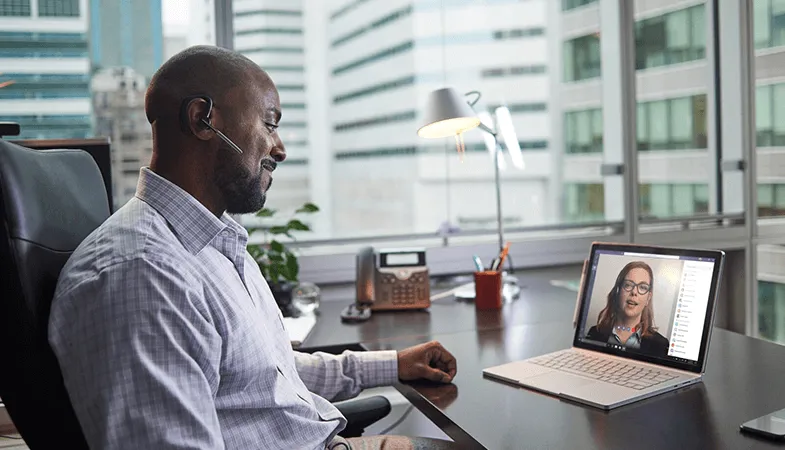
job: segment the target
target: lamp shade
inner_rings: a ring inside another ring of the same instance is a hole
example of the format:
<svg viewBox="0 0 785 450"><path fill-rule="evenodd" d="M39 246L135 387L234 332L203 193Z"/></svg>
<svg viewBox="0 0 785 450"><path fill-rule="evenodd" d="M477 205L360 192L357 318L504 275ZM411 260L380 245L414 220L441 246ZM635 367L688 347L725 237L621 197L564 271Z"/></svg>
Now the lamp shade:
<svg viewBox="0 0 785 450"><path fill-rule="evenodd" d="M452 88L443 88L431 92L427 101L424 124L418 131L419 136L425 138L442 138L456 135L480 125L480 120L463 97Z"/></svg>

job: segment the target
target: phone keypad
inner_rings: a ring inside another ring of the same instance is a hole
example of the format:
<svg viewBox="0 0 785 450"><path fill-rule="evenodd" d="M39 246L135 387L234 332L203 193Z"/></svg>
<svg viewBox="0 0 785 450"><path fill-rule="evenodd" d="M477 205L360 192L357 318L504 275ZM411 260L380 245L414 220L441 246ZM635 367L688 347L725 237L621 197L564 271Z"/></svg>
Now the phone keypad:
<svg viewBox="0 0 785 450"><path fill-rule="evenodd" d="M408 268L391 273L387 273L377 272L377 301L398 308L405 308L410 305L416 307L415 305L421 305L429 300L429 277L427 271L412 271ZM383 305L377 305L383 308Z"/></svg>

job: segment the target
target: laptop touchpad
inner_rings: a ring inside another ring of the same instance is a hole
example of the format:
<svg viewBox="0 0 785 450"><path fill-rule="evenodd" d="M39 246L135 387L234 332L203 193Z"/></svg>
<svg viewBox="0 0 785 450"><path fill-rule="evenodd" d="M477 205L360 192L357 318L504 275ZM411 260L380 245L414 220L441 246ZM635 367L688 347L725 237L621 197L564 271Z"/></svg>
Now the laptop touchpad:
<svg viewBox="0 0 785 450"><path fill-rule="evenodd" d="M562 392L569 387L574 387L592 383L596 383L596 380L589 379L563 372L555 371L550 373L520 380L522 384L541 390L558 394Z"/></svg>

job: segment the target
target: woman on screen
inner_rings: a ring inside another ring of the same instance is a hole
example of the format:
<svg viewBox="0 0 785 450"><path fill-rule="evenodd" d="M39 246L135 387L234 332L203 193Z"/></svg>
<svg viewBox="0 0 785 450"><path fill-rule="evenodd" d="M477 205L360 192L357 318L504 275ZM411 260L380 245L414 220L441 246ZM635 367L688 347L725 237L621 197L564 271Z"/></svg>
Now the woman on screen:
<svg viewBox="0 0 785 450"><path fill-rule="evenodd" d="M663 357L667 356L669 342L665 337L658 333L654 323L653 300L653 271L649 265L641 261L635 261L626 265L618 275L614 286L607 297L607 303L604 309L598 314L598 323L589 330L586 339L622 346L628 349L634 349L653 356Z"/></svg>

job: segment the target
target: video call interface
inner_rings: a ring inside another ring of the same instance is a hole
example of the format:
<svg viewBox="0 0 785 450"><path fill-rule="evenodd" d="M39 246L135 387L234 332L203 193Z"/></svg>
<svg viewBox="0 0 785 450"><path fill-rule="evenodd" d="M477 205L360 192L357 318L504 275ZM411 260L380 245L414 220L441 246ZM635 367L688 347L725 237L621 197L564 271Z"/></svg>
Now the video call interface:
<svg viewBox="0 0 785 450"><path fill-rule="evenodd" d="M583 327L580 334L582 342L689 364L697 364L700 351L715 262L713 258L616 252L598 250L593 260L587 287L589 294L589 304L583 306L581 323Z"/></svg>

